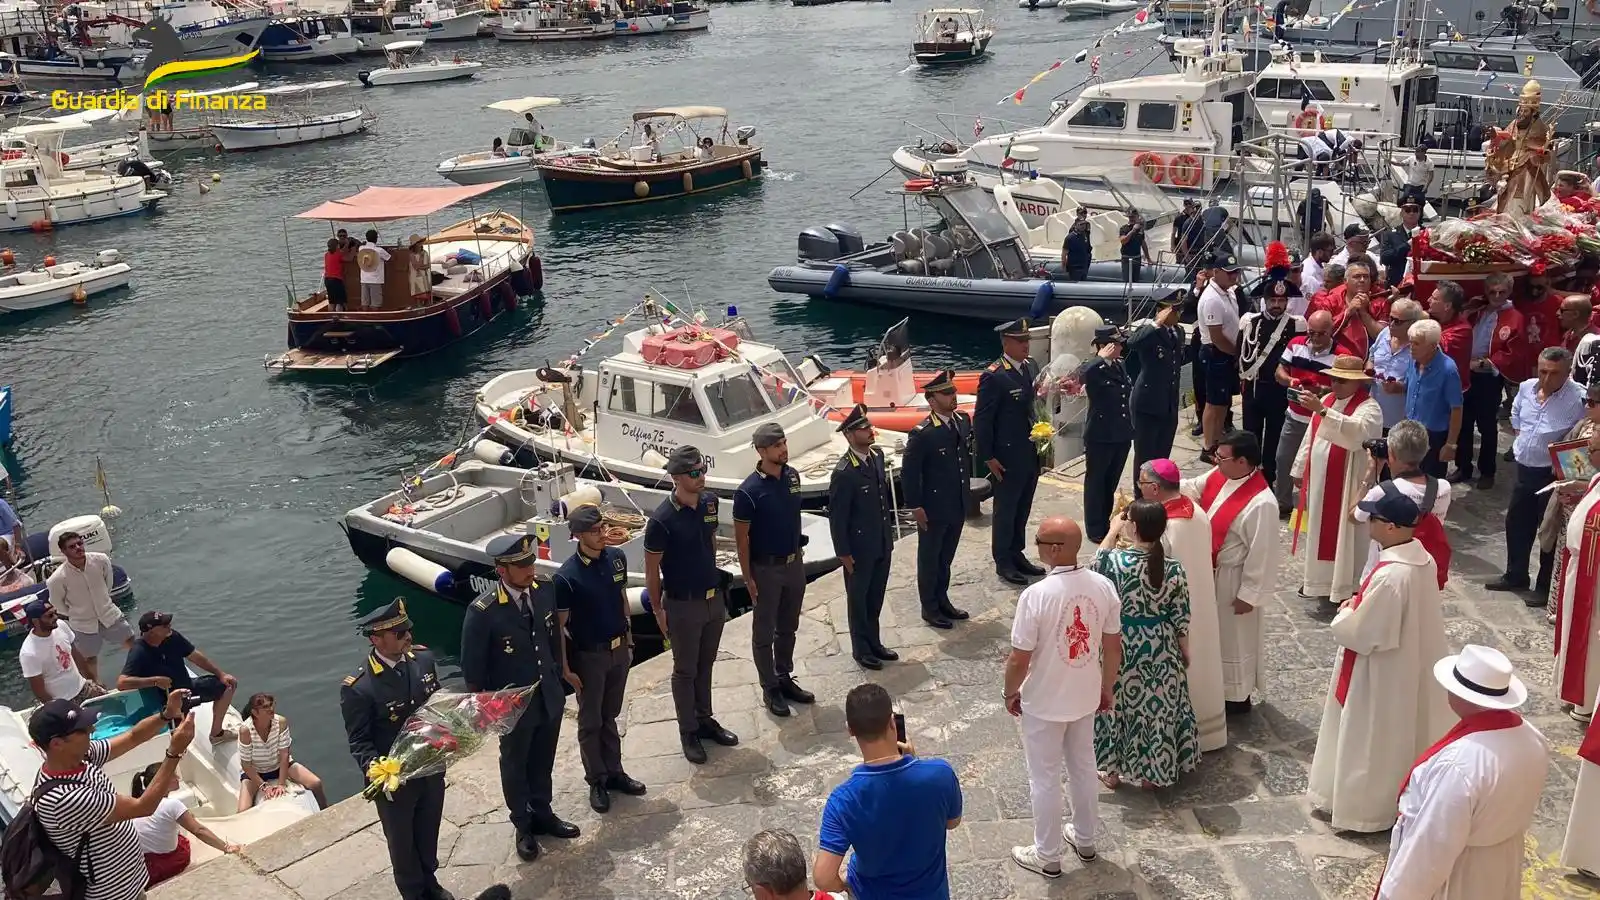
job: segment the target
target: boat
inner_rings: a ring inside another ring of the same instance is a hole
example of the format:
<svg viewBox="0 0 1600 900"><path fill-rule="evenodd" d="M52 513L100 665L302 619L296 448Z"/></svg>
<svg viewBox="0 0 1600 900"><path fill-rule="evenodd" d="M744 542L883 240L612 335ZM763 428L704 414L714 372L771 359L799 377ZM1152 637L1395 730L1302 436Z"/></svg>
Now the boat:
<svg viewBox="0 0 1600 900"><path fill-rule="evenodd" d="M1140 0L1059 0L1055 7L1064 19L1101 17L1133 11L1140 6Z"/></svg>
<svg viewBox="0 0 1600 900"><path fill-rule="evenodd" d="M81 303L93 296L126 286L131 268L116 250L99 251L92 263L71 261L44 265L33 269L0 274L0 314L29 311L70 302Z"/></svg>
<svg viewBox="0 0 1600 900"><path fill-rule="evenodd" d="M9 134L26 142L21 156L0 160L0 231L42 230L141 213L166 198L167 193L150 188L145 179L136 175L119 175L103 170L65 171L60 160L64 133L90 127L81 123L48 122L15 127Z"/></svg>
<svg viewBox="0 0 1600 900"><path fill-rule="evenodd" d="M61 168L68 172L100 168L115 169L124 162L137 159L152 170L161 170L165 164L153 158L148 147L143 145L143 134L129 136L84 144L61 147ZM92 109L64 116L48 117L21 116L21 120L33 122L92 125L115 119L119 111L111 109ZM14 134L9 130L0 134L0 157L15 158L25 155L31 142L27 136Z"/></svg>
<svg viewBox="0 0 1600 900"><path fill-rule="evenodd" d="M900 231L884 242L867 246L855 228L838 224L809 228L799 233L799 262L773 269L767 280L773 291L908 310L920 313L993 322L1022 317L1043 318L1071 307L1088 307L1109 320L1132 321L1133 311L1187 290L1188 279L1181 265L1144 265L1140 282L1126 284L1117 260L1092 263L1086 281L1068 281L1058 266L1042 266L1029 259L1029 249L1016 227L1020 219L1008 218L993 195L968 178L961 160L944 160L934 166L934 177L910 181L896 194L929 210L943 225L934 230L924 227Z"/></svg>
<svg viewBox="0 0 1600 900"><path fill-rule="evenodd" d="M479 36L480 20L485 11L484 4L471 0L456 2L452 0L413 0L409 8L410 14L422 17L423 23L428 29L426 40L433 43L472 40Z"/></svg>
<svg viewBox="0 0 1600 900"><path fill-rule="evenodd" d="M49 80L88 80L113 84L118 81L123 68L133 65L134 54L131 48L102 45L83 47L46 43L33 45L21 54L0 52L0 70L10 77L23 78L41 78Z"/></svg>
<svg viewBox="0 0 1600 900"><path fill-rule="evenodd" d="M178 36L185 60L220 59L248 54L255 49L274 18L264 7L234 0L80 0L75 5L91 17L90 26L103 30L106 40L113 45L139 46L142 37L139 33L144 24L163 19Z"/></svg>
<svg viewBox="0 0 1600 900"><path fill-rule="evenodd" d="M802 501L811 509L826 505L832 469L847 445L835 422L805 394L803 379L778 348L748 340L749 329L735 317L714 329L676 317L666 325L653 299L637 308L652 325L625 334L621 351L586 370L579 359L537 369L511 371L490 379L476 394L474 408L497 459L534 467L541 458L571 463L587 475L656 487L671 485L663 467L673 449L686 443L701 449L707 464L706 489L728 499L758 460L751 441L756 428L770 421L780 424L786 433L791 465L800 472ZM898 468L900 435L885 432L879 440L891 467Z"/></svg>
<svg viewBox="0 0 1600 900"><path fill-rule="evenodd" d="M293 84L257 89L252 94L267 98L267 118L214 122L208 127L221 149L228 152L259 150L343 137L364 132L369 126L373 116L364 108L321 114L311 113L312 99L317 93L348 85L347 81L332 80L301 84Z"/></svg>
<svg viewBox="0 0 1600 900"><path fill-rule="evenodd" d="M519 124L511 129L504 143L504 152L480 151L456 155L441 162L436 170L441 176L457 184L467 185L494 182L515 182L536 176L535 161L538 155L568 151L573 149L557 141L544 132L543 127L533 115L536 110L556 107L562 102L556 97L523 97L497 101L486 105L484 109L507 112L519 117Z"/></svg>
<svg viewBox="0 0 1600 900"><path fill-rule="evenodd" d="M347 60L362 52L362 43L355 34L349 17L332 15L314 16L304 15L280 19L268 27L261 40L259 48L264 59L275 62L334 62Z"/></svg>
<svg viewBox="0 0 1600 900"><path fill-rule="evenodd" d="M616 35L617 10L606 0L569 0L553 3L542 0L508 0L499 6L500 20L493 33L497 40L521 42L544 42L605 39Z"/></svg>
<svg viewBox="0 0 1600 900"><path fill-rule="evenodd" d="M383 49L388 62L388 67L358 73L359 80L367 87L398 85L472 78L483 65L479 62L463 60L457 55L449 61L424 56L425 42L420 40L408 40L390 43Z"/></svg>
<svg viewBox="0 0 1600 900"><path fill-rule="evenodd" d="M868 368L863 371L844 370L830 371L814 353L803 357L796 366L811 396L825 405L829 419L840 423L857 404L866 405L868 419L877 428L892 432L907 433L926 418L930 411L923 387L940 373L936 371L916 372L913 368L909 338L909 319L904 319L889 329L869 353ZM975 408L977 385L981 371L956 373L954 384L958 393L958 410L971 415Z"/></svg>
<svg viewBox="0 0 1600 900"><path fill-rule="evenodd" d="M553 212L557 213L670 199L717 190L754 180L764 167L761 147L749 144L756 130L746 125L731 134L725 108L707 106L679 106L634 112L629 132L592 154L541 158L534 160ZM680 146L662 149L662 140L675 140ZM702 125L708 121L713 123L709 130Z"/></svg>
<svg viewBox="0 0 1600 900"><path fill-rule="evenodd" d="M28 533L25 538L29 557L39 564L33 572L37 577L36 583L21 589L0 593L0 638L21 638L28 628L23 606L35 599L49 599L47 579L66 560L58 555L56 537L68 531L76 532L84 538L86 550L112 555L114 547L107 524L101 516L92 514L73 517L57 523L46 532ZM113 561L110 597L115 603L126 604L133 596L132 582L127 572Z"/></svg>
<svg viewBox="0 0 1600 900"><path fill-rule="evenodd" d="M426 258L429 285L413 283L412 250L399 244L389 247L382 307L367 311L359 307L359 270L356 260L346 264L345 283L351 287L347 311L333 310L324 289L293 300L287 310L289 351L264 361L268 370L366 373L393 359L418 356L438 351L476 333L491 321L516 307L519 297L533 295L542 288L542 268L534 249L533 231L512 215L498 211L474 216L420 238ZM423 218L503 186L503 184L417 188L371 187L347 198L326 202L293 218L338 223L372 223Z"/></svg>
<svg viewBox="0 0 1600 900"><path fill-rule="evenodd" d="M118 121L137 122L143 133L142 140L167 152L198 149L211 150L217 146L217 140L210 127L219 117L204 107L214 102L221 106L230 105L229 98L255 93L260 86L258 82L251 81L225 87L187 92L184 104L168 104L166 109L156 110L146 107L142 95L139 104L132 104L116 113ZM150 155L141 151L142 159Z"/></svg>
<svg viewBox="0 0 1600 900"><path fill-rule="evenodd" d="M1058 4L1060 0L1017 0L1017 4L1018 8L1033 10L1036 9L1054 9Z"/></svg>
<svg viewBox="0 0 1600 900"><path fill-rule="evenodd" d="M986 10L975 8L936 8L918 13L917 31L911 52L916 63L927 66L951 65L976 61L983 58L994 33L994 27Z"/></svg>
<svg viewBox="0 0 1600 900"><path fill-rule="evenodd" d="M380 54L384 46L396 40L426 40L432 38L434 30L427 18L416 9L414 0L353 0L350 6L351 29L361 45L361 53ZM475 35L476 18L472 22ZM455 25L458 29L465 22Z"/></svg>
<svg viewBox="0 0 1600 900"><path fill-rule="evenodd" d="M535 571L541 581L549 579L578 549L567 525L566 512L586 503L601 508L609 543L626 555L625 589L636 631L657 635L645 588L644 525L650 513L671 496L671 491L613 481L580 479L570 463L544 462L531 469L492 464L464 454L460 462L347 512L340 522L352 549L361 562L451 601L467 605L498 583L495 565L485 547L501 535L533 534L538 546ZM739 615L751 607L736 553L732 502L717 504L716 562L729 586L729 615ZM813 580L839 567L826 516L802 512L806 580ZM498 457L489 440L467 451Z"/></svg>
<svg viewBox="0 0 1600 900"><path fill-rule="evenodd" d="M619 36L633 36L672 32L707 30L710 26L710 10L707 6L686 2L674 2L637 4L629 0L622 0L618 16L613 26Z"/></svg>

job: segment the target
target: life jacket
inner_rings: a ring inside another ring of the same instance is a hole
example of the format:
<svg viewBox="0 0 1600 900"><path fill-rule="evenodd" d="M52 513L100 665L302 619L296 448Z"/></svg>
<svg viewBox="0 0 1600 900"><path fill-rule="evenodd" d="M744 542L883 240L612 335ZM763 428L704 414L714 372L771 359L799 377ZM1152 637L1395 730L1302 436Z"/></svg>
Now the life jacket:
<svg viewBox="0 0 1600 900"><path fill-rule="evenodd" d="M1414 536L1435 560L1438 585L1442 591L1446 582L1453 553L1441 520L1432 511L1438 495L1438 479L1429 476L1424 487L1424 494L1418 505L1421 516L1414 531ZM1396 496L1402 493L1393 481L1385 481L1380 486L1386 495Z"/></svg>

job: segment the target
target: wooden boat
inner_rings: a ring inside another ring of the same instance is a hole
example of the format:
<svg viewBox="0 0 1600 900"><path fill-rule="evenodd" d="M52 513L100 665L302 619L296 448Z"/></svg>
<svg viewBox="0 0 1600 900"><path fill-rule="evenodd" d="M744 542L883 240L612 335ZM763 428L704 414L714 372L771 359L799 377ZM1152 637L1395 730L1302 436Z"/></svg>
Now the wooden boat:
<svg viewBox="0 0 1600 900"><path fill-rule="evenodd" d="M287 311L289 352L264 361L268 370L364 373L393 359L417 356L443 349L471 335L542 287L542 271L531 230L513 215L498 211L465 219L423 238L420 252L400 245L386 247L391 257L385 265L383 304L376 310L360 309L358 263L347 262L343 279L349 288L348 309L334 311L323 288L293 302ZM417 188L371 187L351 197L327 202L294 217L333 223L372 223L424 217L505 185L501 182L483 185ZM429 284L413 282L412 253L425 252Z"/></svg>
<svg viewBox="0 0 1600 900"><path fill-rule="evenodd" d="M313 96L319 92L344 86L349 82L332 80L305 84L291 84L259 89L251 93L269 98L267 117L213 123L210 127L220 149L231 152L273 148L343 137L365 131L374 117L364 108L319 114L313 110Z"/></svg>
<svg viewBox="0 0 1600 900"><path fill-rule="evenodd" d="M557 213L662 200L717 190L756 179L765 165L760 147L748 143L756 130L748 125L730 133L725 109L708 106L663 107L634 113L629 132L591 156L570 155L537 160L535 164L553 210ZM664 149L663 140L676 140L681 146ZM701 127L707 120L716 123L710 128Z"/></svg>
<svg viewBox="0 0 1600 900"><path fill-rule="evenodd" d="M994 34L994 27L985 10L972 8L940 8L919 12L917 34L911 51L916 63L926 66L954 65L978 61L986 55L988 45Z"/></svg>

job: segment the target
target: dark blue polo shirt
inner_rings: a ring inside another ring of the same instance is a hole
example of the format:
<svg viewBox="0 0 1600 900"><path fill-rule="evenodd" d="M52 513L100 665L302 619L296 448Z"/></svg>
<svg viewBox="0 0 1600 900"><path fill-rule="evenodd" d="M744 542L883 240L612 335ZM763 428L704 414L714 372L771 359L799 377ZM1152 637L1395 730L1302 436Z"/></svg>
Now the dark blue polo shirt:
<svg viewBox="0 0 1600 900"><path fill-rule="evenodd" d="M717 526L717 498L708 492L701 494L697 507L681 507L673 494L664 500L650 516L646 526L644 543L647 552L662 554L660 565L663 592L675 598L704 599L707 592L719 586L722 576L716 565L713 541Z"/></svg>
<svg viewBox="0 0 1600 900"><path fill-rule="evenodd" d="M627 556L618 548L606 547L598 558L591 560L580 550L564 561L551 580L557 609L569 613L567 628L572 640L581 647L588 648L603 644L625 633L628 625L623 608L623 597L627 581Z"/></svg>
<svg viewBox="0 0 1600 900"><path fill-rule="evenodd" d="M735 521L749 523L749 552L756 557L788 556L800 550L802 504L799 472L786 464L776 478L767 475L759 468L748 476L735 491L733 513Z"/></svg>
<svg viewBox="0 0 1600 900"><path fill-rule="evenodd" d="M178 632L174 631L158 646L152 646L142 639L136 640L129 650L121 673L135 678L166 677L170 679L172 689L193 689L193 680L184 661L196 648Z"/></svg>

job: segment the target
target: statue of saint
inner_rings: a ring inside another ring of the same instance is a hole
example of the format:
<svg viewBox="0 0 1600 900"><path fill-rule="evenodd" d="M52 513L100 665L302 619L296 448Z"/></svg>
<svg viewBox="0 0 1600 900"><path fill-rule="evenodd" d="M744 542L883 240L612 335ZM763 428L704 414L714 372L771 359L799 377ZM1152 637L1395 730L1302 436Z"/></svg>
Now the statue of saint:
<svg viewBox="0 0 1600 900"><path fill-rule="evenodd" d="M1487 171L1501 180L1496 203L1496 212L1511 214L1526 214L1546 202L1551 194L1549 170L1551 132L1540 116L1542 97L1540 87L1536 81L1530 80L1524 85L1519 98L1516 119L1505 129L1497 132L1497 143L1485 162Z"/></svg>

